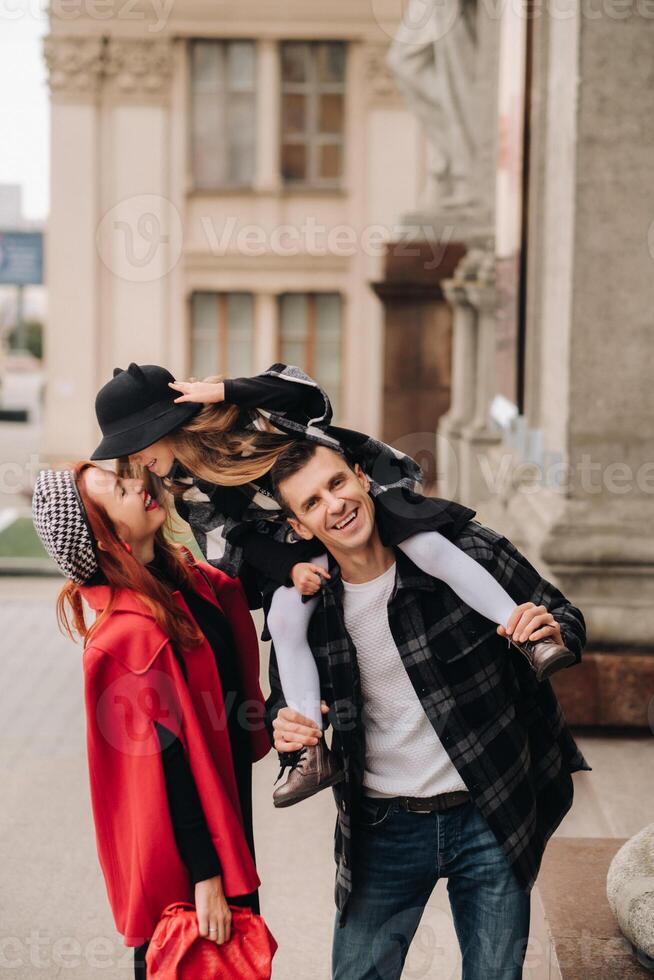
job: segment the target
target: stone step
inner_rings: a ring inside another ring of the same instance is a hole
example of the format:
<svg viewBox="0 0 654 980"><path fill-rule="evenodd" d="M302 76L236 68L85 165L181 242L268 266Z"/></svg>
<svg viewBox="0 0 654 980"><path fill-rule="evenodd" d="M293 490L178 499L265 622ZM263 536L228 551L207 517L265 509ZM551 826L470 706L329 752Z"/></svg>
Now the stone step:
<svg viewBox="0 0 654 980"><path fill-rule="evenodd" d="M569 725L599 726L604 728L619 727L648 728L654 731L654 697L650 696L654 689L654 652L622 651L595 651L590 649L583 652L581 663L555 673L551 678L551 683L560 702Z"/></svg>
<svg viewBox="0 0 654 980"><path fill-rule="evenodd" d="M527 976L534 980L652 980L654 974L639 962L628 940L621 933L606 896L606 876L613 857L626 840L622 838L573 838L555 837L548 842L532 900L532 923L526 964L532 959L534 966Z"/></svg>

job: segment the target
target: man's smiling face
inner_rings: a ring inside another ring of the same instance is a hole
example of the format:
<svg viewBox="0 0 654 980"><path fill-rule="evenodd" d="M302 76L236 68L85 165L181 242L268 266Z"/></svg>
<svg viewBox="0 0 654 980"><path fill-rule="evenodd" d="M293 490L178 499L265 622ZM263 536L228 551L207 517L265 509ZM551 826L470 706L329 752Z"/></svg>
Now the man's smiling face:
<svg viewBox="0 0 654 980"><path fill-rule="evenodd" d="M340 552L353 553L367 547L375 529L375 510L373 501L368 492L370 482L357 463L352 470L341 455L321 445L299 471L279 482L279 489L292 515L288 522L303 539L318 538L335 557Z"/></svg>

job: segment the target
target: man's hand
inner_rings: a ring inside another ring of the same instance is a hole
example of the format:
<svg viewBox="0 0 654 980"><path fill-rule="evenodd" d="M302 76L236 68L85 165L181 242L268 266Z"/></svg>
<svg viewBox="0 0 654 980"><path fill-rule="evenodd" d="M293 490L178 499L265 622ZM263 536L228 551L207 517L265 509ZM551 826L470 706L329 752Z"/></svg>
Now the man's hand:
<svg viewBox="0 0 654 980"><path fill-rule="evenodd" d="M275 749L279 752L285 753L297 751L307 745L316 745L323 734L322 730L318 728L313 720L288 707L283 707L279 712L273 722ZM321 702L321 710L323 714L328 713L329 709L325 702Z"/></svg>
<svg viewBox="0 0 654 980"><path fill-rule="evenodd" d="M511 636L516 642L523 642L527 640L536 641L544 639L551 639L561 645L565 646L559 625L550 612L543 606L537 606L531 602L519 604L511 615L505 629L502 625L497 627L497 633L501 636Z"/></svg>
<svg viewBox="0 0 654 980"><path fill-rule="evenodd" d="M291 576L296 589L303 595L313 595L318 592L322 585L321 576L330 578L329 573L319 565L305 562L301 562L294 565L291 572Z"/></svg>
<svg viewBox="0 0 654 980"><path fill-rule="evenodd" d="M217 876L195 883L195 902L198 925L200 935L220 945L228 941L231 936L231 928L232 914L224 894L221 876Z"/></svg>
<svg viewBox="0 0 654 980"><path fill-rule="evenodd" d="M212 404L224 401L225 387L222 382L213 383L209 382L191 381L187 382L179 381L169 382L169 387L180 393L180 396L174 399L174 403L185 403L187 402L205 404Z"/></svg>

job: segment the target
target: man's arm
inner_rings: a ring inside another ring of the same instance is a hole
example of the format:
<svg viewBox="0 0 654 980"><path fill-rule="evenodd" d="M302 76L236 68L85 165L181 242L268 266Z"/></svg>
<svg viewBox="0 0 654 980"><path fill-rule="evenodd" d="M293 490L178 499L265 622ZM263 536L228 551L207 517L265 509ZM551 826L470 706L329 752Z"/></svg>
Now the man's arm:
<svg viewBox="0 0 654 980"><path fill-rule="evenodd" d="M565 646L575 655L576 663L580 663L586 640L586 627L582 612L567 599L558 588L542 577L521 552L505 537L485 526L472 521L463 529L454 543L485 567L505 589L516 603L532 602L537 606L544 606L553 616L559 625Z"/></svg>

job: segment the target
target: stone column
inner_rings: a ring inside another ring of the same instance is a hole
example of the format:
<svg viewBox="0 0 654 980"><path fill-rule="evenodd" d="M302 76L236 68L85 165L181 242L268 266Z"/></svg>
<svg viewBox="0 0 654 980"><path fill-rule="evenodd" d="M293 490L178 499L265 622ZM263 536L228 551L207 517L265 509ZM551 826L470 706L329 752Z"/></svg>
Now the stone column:
<svg viewBox="0 0 654 980"><path fill-rule="evenodd" d="M102 275L102 337L107 339L102 354L103 377L110 378L114 365L124 366L131 361L143 363L166 363L169 358L169 334L182 326L170 323L169 275L182 257L182 201L172 198L170 179L170 107L173 49L170 40L113 38L108 39L105 58L105 78L102 95L103 111L101 190L102 212L97 239Z"/></svg>
<svg viewBox="0 0 654 980"><path fill-rule="evenodd" d="M489 423L489 409L494 390L495 324L496 296L493 271L494 257L492 251L473 246L457 268L454 277L444 284L445 292L454 309L454 330L451 409L439 425L439 437L449 445L451 452L443 454L441 493L475 505L487 499L492 493L482 464L488 451L499 443L501 437Z"/></svg>
<svg viewBox="0 0 654 980"><path fill-rule="evenodd" d="M172 46L169 41L52 35L44 42L52 95L51 213L49 222L47 272L50 304L47 355L48 376L44 452L49 457L68 457L86 454L98 439L92 405L97 391L116 365L125 366L130 360L165 363L169 360L171 327L168 276L182 255L182 229L179 202L171 196L169 147L170 135L168 106L172 71Z"/></svg>
<svg viewBox="0 0 654 980"><path fill-rule="evenodd" d="M443 290L453 309L452 375L450 410L441 418L438 428L439 439L450 449L439 456L439 491L442 496L454 499L458 498L460 491L459 479L461 462L461 435L463 427L471 418L474 411L474 384L476 351L475 340L475 314L467 299L466 292L458 279L443 281Z"/></svg>
<svg viewBox="0 0 654 980"><path fill-rule="evenodd" d="M266 292L257 292L256 297L255 319L256 329L254 344L254 363L253 367L254 373L261 373L278 360L277 298L275 294Z"/></svg>
<svg viewBox="0 0 654 980"><path fill-rule="evenodd" d="M539 379L533 425L541 428L546 457L539 493L517 493L510 504L513 519L519 521L537 556L547 563L564 591L584 610L591 644L614 648L654 647L654 390L651 361L654 296L654 184L650 176L654 149L654 117L651 112L652 50L654 43L654 21L638 5L590 18L575 8L565 19L543 18L539 37L548 71L544 80L546 134L533 161L533 182L537 186L541 234L533 243L530 288L539 302L533 311L539 342L527 350L531 376Z"/></svg>
<svg viewBox="0 0 654 980"><path fill-rule="evenodd" d="M480 255L476 277L467 284L466 290L468 301L475 312L475 339L476 343L474 400L475 410L473 418L462 430L461 466L460 483L462 500L480 503L490 498L494 492L483 463L489 451L501 441L500 435L489 419L490 405L495 392L495 316L497 304L494 275L494 254L487 252Z"/></svg>
<svg viewBox="0 0 654 980"><path fill-rule="evenodd" d="M279 141L280 113L280 70L278 45L275 40L266 38L258 40L257 47L257 157L256 190L277 194L280 188Z"/></svg>
<svg viewBox="0 0 654 980"><path fill-rule="evenodd" d="M184 223L187 212L187 196L192 185L191 164L188 151L188 109L190 88L188 46L186 39L178 38L172 44L172 74L170 91L169 123L167 140L169 159L168 177L169 185L169 199ZM191 301L187 289L185 263L180 258L167 275L168 297L167 331L164 341L165 352L163 362L176 377L189 377L191 367Z"/></svg>
<svg viewBox="0 0 654 980"><path fill-rule="evenodd" d="M100 314L100 302L95 237L99 215L97 176L99 165L99 95L104 53L102 38L51 36L45 39L44 49L51 93L51 150L50 167L51 205L46 238L46 281L48 289L48 323L45 348L47 382L42 451L44 458L51 461L88 452L95 440L93 404L100 376L98 343ZM80 412L80 405L88 405L88 412Z"/></svg>

